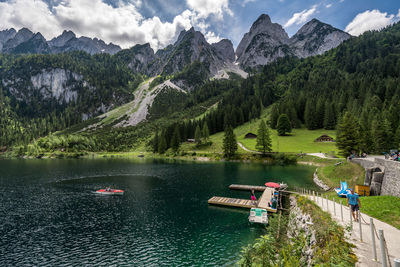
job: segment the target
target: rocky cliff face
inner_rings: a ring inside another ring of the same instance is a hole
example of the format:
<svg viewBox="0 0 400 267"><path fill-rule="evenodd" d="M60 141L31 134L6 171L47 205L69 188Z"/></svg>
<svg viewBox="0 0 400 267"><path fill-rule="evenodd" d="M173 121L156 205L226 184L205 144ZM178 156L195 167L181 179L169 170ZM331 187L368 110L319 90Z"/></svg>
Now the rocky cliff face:
<svg viewBox="0 0 400 267"><path fill-rule="evenodd" d="M227 39L224 39L216 43L211 44L211 45L222 59L225 61L230 62L234 62L235 60L235 54L232 42L231 41Z"/></svg>
<svg viewBox="0 0 400 267"><path fill-rule="evenodd" d="M352 37L347 33L335 28L330 25L323 23L316 19L313 19L300 28L300 29L290 40L290 44L296 56L302 58L322 54L336 47L346 40Z"/></svg>
<svg viewBox="0 0 400 267"><path fill-rule="evenodd" d="M125 49L119 52L116 56L126 63L131 70L136 73L140 73L144 74L151 75L152 71L151 67L155 63L156 57L153 49L149 46L151 45L147 43L143 45L136 45L129 49Z"/></svg>
<svg viewBox="0 0 400 267"><path fill-rule="evenodd" d="M41 73L31 77L32 89L37 90L41 93L44 99L49 98L55 98L60 103L64 102L68 103L77 99L77 92L74 88L74 83L80 82L84 79L82 76L64 69L54 69L50 71L43 70Z"/></svg>
<svg viewBox="0 0 400 267"><path fill-rule="evenodd" d="M288 45L289 41L289 37L282 27L282 26L276 23L272 23L270 17L267 15L263 14L252 25L249 32L244 35L236 50L237 61L244 67L255 67L259 65L265 65L276 60L277 58L282 57L291 53Z"/></svg>
<svg viewBox="0 0 400 267"><path fill-rule="evenodd" d="M82 76L68 70L56 68L58 69L46 70L42 70L40 73L30 77L29 83L19 78L10 79L2 81L4 87L8 88L10 92L17 100L29 102L31 98L39 97L44 100L49 99L55 99L59 104L66 103L77 100L78 92L76 88L81 88L83 87L89 89L91 88L88 83L84 81Z"/></svg>
<svg viewBox="0 0 400 267"><path fill-rule="evenodd" d="M344 41L350 38L350 35L329 25L314 19L307 23L290 39L282 26L276 23L272 23L268 15L263 14L253 24L249 32L244 35L236 50L237 61L243 67L248 67L252 68L268 64L276 60L281 57L288 56L296 56L302 58L321 54L339 45Z"/></svg>

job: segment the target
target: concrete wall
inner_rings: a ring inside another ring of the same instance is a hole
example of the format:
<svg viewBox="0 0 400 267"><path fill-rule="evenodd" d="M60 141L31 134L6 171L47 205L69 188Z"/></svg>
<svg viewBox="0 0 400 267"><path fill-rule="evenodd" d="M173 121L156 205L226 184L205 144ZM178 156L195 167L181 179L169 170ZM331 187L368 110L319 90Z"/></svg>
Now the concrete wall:
<svg viewBox="0 0 400 267"><path fill-rule="evenodd" d="M359 158L353 159L351 161L359 164L366 169L366 176L365 183L371 186L371 190L381 195L391 195L395 196L400 197L400 162L395 161L376 158L372 161L366 159Z"/></svg>

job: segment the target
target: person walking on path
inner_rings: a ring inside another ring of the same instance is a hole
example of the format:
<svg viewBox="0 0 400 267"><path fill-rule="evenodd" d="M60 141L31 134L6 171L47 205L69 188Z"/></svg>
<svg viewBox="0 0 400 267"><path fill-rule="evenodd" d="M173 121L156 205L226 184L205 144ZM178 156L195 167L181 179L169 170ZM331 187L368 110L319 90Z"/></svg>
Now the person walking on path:
<svg viewBox="0 0 400 267"><path fill-rule="evenodd" d="M359 200L359 195L355 193L353 189L350 189L351 193L347 194L347 206L351 205L350 206L352 213L353 218L355 222L358 222L358 212L361 207L360 198Z"/></svg>

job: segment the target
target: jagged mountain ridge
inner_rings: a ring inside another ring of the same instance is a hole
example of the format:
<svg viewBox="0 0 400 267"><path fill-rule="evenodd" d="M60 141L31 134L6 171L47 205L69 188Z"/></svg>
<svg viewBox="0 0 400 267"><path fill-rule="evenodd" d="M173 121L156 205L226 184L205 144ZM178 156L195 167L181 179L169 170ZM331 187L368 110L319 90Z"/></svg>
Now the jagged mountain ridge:
<svg viewBox="0 0 400 267"><path fill-rule="evenodd" d="M202 33L193 29L181 32L175 43L155 52L149 44L137 45L129 49L122 49L118 46L111 43L107 44L103 41L96 38L78 37L71 31L65 31L60 35L47 42L39 32L35 34L28 29L23 28L17 32L13 29L0 31L0 51L4 53L21 54L42 54L59 53L71 51L84 51L90 54L106 53L113 54L120 52L129 66L134 72L153 76L161 74L172 74L182 71L184 67L198 61L205 65L211 77L235 61L243 68L252 68L268 64L283 56L296 56L302 58L321 54L337 46L342 42L352 37L347 33L314 19L302 26L297 33L290 38L281 25L272 22L268 15L262 14L253 24L248 33L246 33L235 51L230 40L224 39L217 43L209 44Z"/></svg>
<svg viewBox="0 0 400 267"><path fill-rule="evenodd" d="M330 25L323 23L316 19L312 19L311 21L302 26L296 34L290 38L290 45L293 49L294 53L297 57L304 58L310 56L323 54L325 52L338 46L345 40L349 39L351 35L335 28Z"/></svg>
<svg viewBox="0 0 400 267"><path fill-rule="evenodd" d="M314 19L302 26L296 34L290 38L285 31L282 26L276 23L272 23L270 17L263 13L252 25L249 32L244 35L236 50L237 60L243 68L251 68L271 63L281 57L288 56L296 56L302 58L321 54L331 49L336 47L344 41L350 38L351 35L318 20Z"/></svg>
<svg viewBox="0 0 400 267"><path fill-rule="evenodd" d="M18 31L12 28L6 30L0 31L0 52L10 54L51 54L72 51L84 51L90 54L107 53L114 54L121 50L121 47L112 43L107 44L102 40L95 38L92 39L84 36L77 38L75 34L71 31L64 31L60 36L56 37L49 41L46 40L40 32L34 33L27 28L23 28Z"/></svg>

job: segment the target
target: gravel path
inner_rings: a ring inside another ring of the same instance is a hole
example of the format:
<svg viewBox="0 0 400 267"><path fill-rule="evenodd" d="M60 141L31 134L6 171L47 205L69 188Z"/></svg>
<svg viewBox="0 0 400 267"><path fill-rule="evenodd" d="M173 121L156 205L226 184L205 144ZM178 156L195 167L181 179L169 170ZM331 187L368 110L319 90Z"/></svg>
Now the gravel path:
<svg viewBox="0 0 400 267"><path fill-rule="evenodd" d="M244 150L248 152L254 153L257 154L261 154L261 152L257 151L250 150L245 147L242 143L238 142L236 143Z"/></svg>

